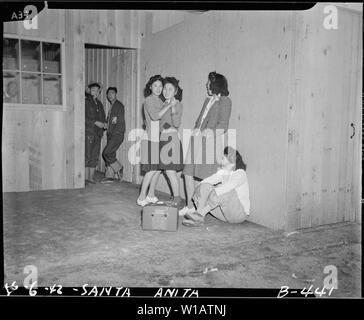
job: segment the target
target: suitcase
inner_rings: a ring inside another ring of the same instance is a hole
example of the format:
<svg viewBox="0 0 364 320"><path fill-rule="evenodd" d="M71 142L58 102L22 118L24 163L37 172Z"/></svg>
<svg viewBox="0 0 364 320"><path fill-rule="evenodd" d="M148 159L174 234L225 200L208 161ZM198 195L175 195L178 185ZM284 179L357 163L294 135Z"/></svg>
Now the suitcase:
<svg viewBox="0 0 364 320"><path fill-rule="evenodd" d="M178 212L178 208L175 204L171 203L160 203L158 204L149 204L143 207L142 214L142 229L145 230L175 231L177 231L178 227L178 219L179 217Z"/></svg>

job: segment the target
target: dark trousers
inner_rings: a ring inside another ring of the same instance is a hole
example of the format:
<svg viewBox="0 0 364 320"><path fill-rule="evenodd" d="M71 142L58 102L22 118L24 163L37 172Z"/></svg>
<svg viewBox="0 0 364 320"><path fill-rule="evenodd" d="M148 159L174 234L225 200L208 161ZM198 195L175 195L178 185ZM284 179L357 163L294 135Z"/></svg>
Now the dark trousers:
<svg viewBox="0 0 364 320"><path fill-rule="evenodd" d="M108 135L107 138L107 144L104 149L102 155L105 161L106 166L110 166L112 164L117 161L116 154L117 151L124 139L124 135L119 134L116 134L112 135Z"/></svg>
<svg viewBox="0 0 364 320"><path fill-rule="evenodd" d="M88 167L95 168L99 159L99 156L101 144L101 137L93 135L86 135L85 146L85 166Z"/></svg>

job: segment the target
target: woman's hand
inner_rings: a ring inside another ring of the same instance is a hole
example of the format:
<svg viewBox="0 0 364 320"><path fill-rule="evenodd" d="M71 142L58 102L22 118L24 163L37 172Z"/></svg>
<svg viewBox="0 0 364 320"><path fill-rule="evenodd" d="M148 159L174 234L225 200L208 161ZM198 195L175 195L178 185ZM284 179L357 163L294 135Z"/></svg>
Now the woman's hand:
<svg viewBox="0 0 364 320"><path fill-rule="evenodd" d="M158 114L160 120L162 117L168 110L170 108L177 102L173 97L170 101L165 101L163 106L161 110L160 110Z"/></svg>
<svg viewBox="0 0 364 320"><path fill-rule="evenodd" d="M208 129L204 129L202 132L202 136L206 138L207 139L214 137L214 133L212 129L206 128Z"/></svg>
<svg viewBox="0 0 364 320"><path fill-rule="evenodd" d="M175 105L177 102L177 101L174 97L172 98L168 101L167 100L163 103L165 103L165 107L168 108L175 106Z"/></svg>
<svg viewBox="0 0 364 320"><path fill-rule="evenodd" d="M192 135L192 136L196 136L200 134L201 133L200 129L196 128L194 130L193 128Z"/></svg>
<svg viewBox="0 0 364 320"><path fill-rule="evenodd" d="M97 127L102 128L104 128L104 123L100 122L101 121L97 121L94 123Z"/></svg>
<svg viewBox="0 0 364 320"><path fill-rule="evenodd" d="M164 111L168 110L171 106L171 104L169 102L165 101L162 106L162 108L160 112L163 111Z"/></svg>
<svg viewBox="0 0 364 320"><path fill-rule="evenodd" d="M172 114L175 114L177 111L176 107L177 101L178 100L174 100L171 104L171 110Z"/></svg>

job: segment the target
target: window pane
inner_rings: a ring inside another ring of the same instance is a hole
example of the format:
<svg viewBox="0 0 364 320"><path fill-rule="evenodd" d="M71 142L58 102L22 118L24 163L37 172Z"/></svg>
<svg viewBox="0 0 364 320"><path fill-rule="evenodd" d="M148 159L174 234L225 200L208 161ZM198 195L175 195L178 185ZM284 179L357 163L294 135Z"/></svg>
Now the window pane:
<svg viewBox="0 0 364 320"><path fill-rule="evenodd" d="M62 87L61 76L53 75L43 75L43 81L44 79L43 86L44 97L43 102L44 104L57 105L61 105L62 103Z"/></svg>
<svg viewBox="0 0 364 320"><path fill-rule="evenodd" d="M40 104L41 102L41 91L40 74L24 73L22 73L22 102L28 104Z"/></svg>
<svg viewBox="0 0 364 320"><path fill-rule="evenodd" d="M3 102L6 103L19 103L20 101L19 79L19 73L17 72L8 72L4 71L3 74Z"/></svg>
<svg viewBox="0 0 364 320"><path fill-rule="evenodd" d="M43 72L48 73L61 73L60 56L61 55L60 44L43 42L42 47L43 45Z"/></svg>
<svg viewBox="0 0 364 320"><path fill-rule="evenodd" d="M19 43L18 39L14 39L4 38L3 41L3 69L18 70L19 68L19 61L18 63L19 57Z"/></svg>
<svg viewBox="0 0 364 320"><path fill-rule="evenodd" d="M21 40L21 56L22 70L25 71L40 71L40 42L34 41L25 40Z"/></svg>

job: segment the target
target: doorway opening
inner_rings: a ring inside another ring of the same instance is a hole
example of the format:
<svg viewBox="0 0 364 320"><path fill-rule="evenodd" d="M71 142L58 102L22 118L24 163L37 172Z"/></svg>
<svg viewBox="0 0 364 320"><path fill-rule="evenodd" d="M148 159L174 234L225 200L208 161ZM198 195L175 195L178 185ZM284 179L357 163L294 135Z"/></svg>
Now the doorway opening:
<svg viewBox="0 0 364 320"><path fill-rule="evenodd" d="M128 151L131 144L128 140L128 133L137 126L137 53L136 49L112 47L89 44L85 44L85 89L92 80L102 84L102 90L99 98L104 107L106 118L111 106L106 97L106 91L108 87L116 87L118 91L117 98L125 107L125 129L124 140L117 152L117 158L124 168L122 180L135 183L137 182L137 176L133 166L128 159ZM106 145L107 139L105 133L101 142L100 154L96 170L99 175L105 172L105 163L102 157L102 151Z"/></svg>

